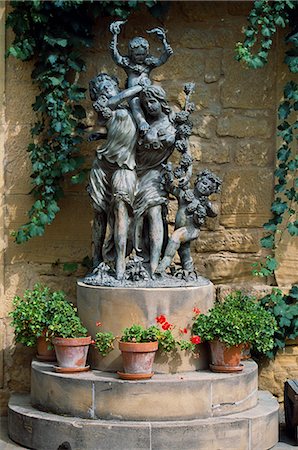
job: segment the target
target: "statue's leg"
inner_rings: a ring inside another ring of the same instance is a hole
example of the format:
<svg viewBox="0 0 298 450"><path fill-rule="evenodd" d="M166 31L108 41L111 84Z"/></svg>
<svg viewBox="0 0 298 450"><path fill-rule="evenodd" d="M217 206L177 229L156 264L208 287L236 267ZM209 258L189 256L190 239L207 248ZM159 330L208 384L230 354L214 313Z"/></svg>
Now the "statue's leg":
<svg viewBox="0 0 298 450"><path fill-rule="evenodd" d="M191 256L190 247L190 242L185 242L187 243L182 244L178 250L178 252L180 259L182 267L182 269L189 271L187 272L192 272L194 271L193 260Z"/></svg>
<svg viewBox="0 0 298 450"><path fill-rule="evenodd" d="M131 108L132 113L137 125L139 130L141 133L145 133L149 129L149 125L145 119L143 111L140 104L140 99L137 97L132 98L129 103Z"/></svg>
<svg viewBox="0 0 298 450"><path fill-rule="evenodd" d="M164 229L162 217L162 209L161 204L153 207L149 208L148 212L149 230L150 252L150 264L151 274L154 274L159 262L160 257L163 243L164 235Z"/></svg>
<svg viewBox="0 0 298 450"><path fill-rule="evenodd" d="M93 232L93 268L97 267L99 263L103 261L103 245L105 237L107 222L107 215L103 212L95 211L92 234Z"/></svg>
<svg viewBox="0 0 298 450"><path fill-rule="evenodd" d="M126 252L127 241L129 221L127 207L124 201L118 200L115 204L115 208L114 212L115 214L114 237L115 246L116 254L116 278L121 281L123 278L126 266L125 260Z"/></svg>
<svg viewBox="0 0 298 450"><path fill-rule="evenodd" d="M164 272L170 265L174 257L177 250L179 249L180 245L180 229L174 231L170 239L169 240L165 250L164 256L160 262L157 268L157 272L160 273Z"/></svg>

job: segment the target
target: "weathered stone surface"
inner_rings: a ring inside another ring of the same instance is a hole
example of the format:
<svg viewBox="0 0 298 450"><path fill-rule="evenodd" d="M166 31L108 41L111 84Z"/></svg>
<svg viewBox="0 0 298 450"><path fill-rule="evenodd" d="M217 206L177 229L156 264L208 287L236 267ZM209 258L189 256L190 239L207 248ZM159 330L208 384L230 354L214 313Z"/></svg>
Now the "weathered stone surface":
<svg viewBox="0 0 298 450"><path fill-rule="evenodd" d="M10 123L12 126L35 123L36 117L35 113L32 109L32 104L34 103L36 95L38 95L38 91L36 87L31 85L33 84L23 86L16 83L15 82L14 91L9 91L6 96L6 116L14 119L13 125L10 121ZM20 102L20 98L22 99Z"/></svg>
<svg viewBox="0 0 298 450"><path fill-rule="evenodd" d="M244 1L246 0L239 2L228 2L228 13L232 15L239 16L248 16L249 13L251 9L251 2L249 1Z"/></svg>
<svg viewBox="0 0 298 450"><path fill-rule="evenodd" d="M292 269L298 267L298 241L297 237L292 237L286 230L282 236L278 243L276 251L276 257L279 263L279 265L275 273L277 283L279 287L288 287L298 282L298 276L297 269Z"/></svg>
<svg viewBox="0 0 298 450"><path fill-rule="evenodd" d="M221 416L246 410L257 405L257 365L252 361L245 362L243 372L235 374L217 374L207 371L185 372L174 374L155 375L151 380L144 380L138 383L132 383L119 379L117 375L113 373L95 371L79 374L56 374L51 364L33 361L32 368L31 401L32 405L39 409L57 414L74 416L83 418L117 420L136 420L140 421L157 420L186 420Z"/></svg>
<svg viewBox="0 0 298 450"><path fill-rule="evenodd" d="M249 69L235 60L235 50L225 50L223 56L223 67L224 79L221 88L221 100L224 107L229 108L235 107L240 108L254 108L259 109L261 104L263 108L273 108L275 104L275 96L274 91L275 79L273 75L275 61L271 59L269 63L265 65L262 69L254 70Z"/></svg>
<svg viewBox="0 0 298 450"><path fill-rule="evenodd" d="M195 248L197 252L217 252L226 251L238 253L249 253L258 252L259 248L259 241L262 236L262 231L258 230L244 229L238 230L225 230L208 232L202 231L199 237L195 242Z"/></svg>
<svg viewBox="0 0 298 450"><path fill-rule="evenodd" d="M217 133L221 136L231 136L239 138L248 137L255 137L268 138L273 135L273 121L263 115L258 114L254 117L249 116L242 112L234 110L223 115L218 119Z"/></svg>
<svg viewBox="0 0 298 450"><path fill-rule="evenodd" d="M208 56L206 60L205 70L205 74L204 79L206 83L211 83L215 82L219 80L222 73L221 63L222 57L222 49L216 49L209 52L208 51Z"/></svg>
<svg viewBox="0 0 298 450"><path fill-rule="evenodd" d="M190 143L191 147L192 154L194 159L201 162L203 164L208 164L212 163L223 164L230 162L230 148L229 143L225 142L225 140L218 140L214 139L210 140L201 139L193 136Z"/></svg>
<svg viewBox="0 0 298 450"><path fill-rule="evenodd" d="M8 407L8 402L11 394L8 388L4 389L0 389L0 416L5 416L7 415ZM1 442L0 440L0 444L1 446ZM0 422L2 420L1 418Z"/></svg>
<svg viewBox="0 0 298 450"><path fill-rule="evenodd" d="M187 49L183 48L177 50L173 56L168 60L167 64L152 73L152 77L156 82L160 82L162 83L168 79L177 80L177 88L179 93L179 85L182 91L185 81L189 78L189 74L197 73L197 78L204 74L205 60L205 54L194 49Z"/></svg>
<svg viewBox="0 0 298 450"><path fill-rule="evenodd" d="M220 301L224 301L225 297L233 292L240 290L243 294L253 296L259 299L272 292L272 287L264 284L256 285L257 284L251 285L250 283L232 284L226 285L221 285L217 286L216 291L216 298Z"/></svg>
<svg viewBox="0 0 298 450"><path fill-rule="evenodd" d="M14 243L12 238L6 254L6 263L28 261L42 263L53 263L59 259L62 262L81 261L91 250L91 222L93 214L90 204L86 195L82 196L74 196L64 199L60 202L61 208L54 223L47 228L45 236L36 238L22 245L20 252L18 244ZM26 213L32 203L33 198L29 195L10 195L7 200L7 213L6 222L10 231L18 229L19 226L27 221ZM84 220L82 220L82 211L84 211Z"/></svg>
<svg viewBox="0 0 298 450"><path fill-rule="evenodd" d="M246 281L254 282L254 278L252 274L252 264L260 259L254 255L250 254L243 255L239 254L236 255L232 253L226 252L207 256L203 254L195 256L194 260L200 274L207 277L215 283L231 283ZM199 267L203 265L203 268Z"/></svg>
<svg viewBox="0 0 298 450"><path fill-rule="evenodd" d="M272 150L273 142L270 140L259 140L251 139L249 140L241 140L235 144L235 154L234 159L236 164L240 166L257 166L261 167L266 166L269 164L273 165L273 159Z"/></svg>
<svg viewBox="0 0 298 450"><path fill-rule="evenodd" d="M227 4L220 1L216 1L212 3L212 8L207 2L198 1L200 2L192 1L187 2L181 2L180 9L181 12L186 19L192 22L195 21L202 21L211 18L215 17L220 19L224 15L226 14L227 8Z"/></svg>
<svg viewBox="0 0 298 450"><path fill-rule="evenodd" d="M97 332L96 321L104 323L104 331L110 331L119 336L124 328L130 326L133 322L148 326L156 323L155 318L160 314L166 314L171 323L177 325L177 330L181 327L189 327L192 322L193 307L198 306L202 312L207 312L214 303L214 287L209 281L204 285L191 287L171 288L111 288L86 285L79 280L77 294L78 312L83 323L92 337L94 338ZM208 367L207 355L202 351L200 358L195 358L186 353L163 355L156 354L153 370L157 373L185 372ZM117 348L103 359L97 351L91 348L90 353L91 367L98 370L109 371L123 370L119 352Z"/></svg>
<svg viewBox="0 0 298 450"><path fill-rule="evenodd" d="M13 127L8 128L6 148L7 154L5 164L6 190L6 194L19 193L27 194L31 191L32 187L30 176L31 170L31 164L28 152L25 151L30 141L30 127L19 123Z"/></svg>
<svg viewBox="0 0 298 450"><path fill-rule="evenodd" d="M264 362L260 365L259 374L259 385L261 389L265 389L269 387L272 394L276 396L279 402L284 402L284 395L283 391L284 387L284 382L288 379L298 379L298 345L295 346L287 346L283 349L279 350L274 360Z"/></svg>
<svg viewBox="0 0 298 450"><path fill-rule="evenodd" d="M5 325L3 320L0 320L0 389L3 389L4 383L4 358L5 340L5 333L6 335Z"/></svg>
<svg viewBox="0 0 298 450"><path fill-rule="evenodd" d="M221 418L203 419L188 421L146 422L135 422L127 421L75 419L37 411L32 408L27 397L13 395L10 402L8 425L10 437L17 442L36 450L56 450L59 445L67 439L73 450L92 450L96 449L105 450L123 450L123 442L127 450L145 449L160 450L177 449L177 443L186 450L217 450L221 448L233 449L266 450L276 444L278 437L278 406L276 400L268 393L259 393L259 403L256 407L243 412ZM261 440L255 441L254 436L258 437L263 434ZM270 430L270 434L264 432L265 427ZM253 435L248 431L253 429Z"/></svg>
<svg viewBox="0 0 298 450"><path fill-rule="evenodd" d="M262 226L271 214L270 210L273 186L273 175L266 169L251 169L239 170L232 169L224 177L221 199L221 212L220 223L225 226L230 227L249 227Z"/></svg>
<svg viewBox="0 0 298 450"><path fill-rule="evenodd" d="M192 116L193 128L193 134L205 139L210 139L215 137L216 125L216 119L211 115L207 115L194 112ZM192 139L195 137L193 136L190 138Z"/></svg>

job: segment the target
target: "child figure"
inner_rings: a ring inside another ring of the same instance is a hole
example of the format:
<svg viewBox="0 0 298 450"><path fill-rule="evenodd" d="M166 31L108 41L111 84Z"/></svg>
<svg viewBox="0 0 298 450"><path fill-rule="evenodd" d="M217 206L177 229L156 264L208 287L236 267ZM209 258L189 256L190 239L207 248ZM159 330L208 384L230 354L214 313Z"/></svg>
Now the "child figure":
<svg viewBox="0 0 298 450"><path fill-rule="evenodd" d="M206 216L214 218L217 214L214 208L208 198L211 194L219 192L222 181L214 174L210 171L206 169L199 173L196 179L193 191L190 188L185 190L172 184L165 183L165 188L178 199L178 209L175 220L175 229L167 244L163 257L157 268L156 273L160 274L166 270L166 268L170 266L171 262L174 257L177 250L181 261L182 270L189 274L194 271L193 261L190 252L190 242L198 238L201 227L204 223Z"/></svg>
<svg viewBox="0 0 298 450"><path fill-rule="evenodd" d="M150 85L151 83L149 76L153 69L164 64L173 53L171 46L167 43L165 31L159 27L146 32L148 33L156 33L158 37L162 42L164 47L164 53L158 58L149 55L149 44L147 40L141 37L135 37L129 42L128 51L128 56L122 56L119 52L117 47L118 43L118 36L125 21L115 21L110 26L110 30L113 36L110 46L113 60L116 64L124 69L127 75L127 87L129 88L140 84L143 86ZM138 127L139 131L143 134L149 130L149 125L145 119L143 112L140 105L140 101L138 97L134 97L130 102L131 111Z"/></svg>

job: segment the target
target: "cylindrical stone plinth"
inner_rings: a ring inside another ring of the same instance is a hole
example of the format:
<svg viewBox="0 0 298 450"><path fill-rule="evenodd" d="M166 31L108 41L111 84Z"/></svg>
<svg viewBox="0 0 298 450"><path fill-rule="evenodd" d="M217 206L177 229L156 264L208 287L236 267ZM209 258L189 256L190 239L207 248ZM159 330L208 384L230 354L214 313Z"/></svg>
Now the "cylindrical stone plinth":
<svg viewBox="0 0 298 450"><path fill-rule="evenodd" d="M128 288L100 287L87 285L82 282L78 282L77 291L77 303L79 316L93 339L98 331L111 331L117 336L121 336L123 329L134 324L140 324L147 327L156 323L155 318L159 315L164 314L169 322L175 326L174 333L178 337L180 328L186 328L190 331L194 307L199 308L202 313L206 313L213 305L215 293L213 284L206 280L206 284L199 286L176 288ZM205 344L199 344L199 357L195 357L188 352L178 350L169 354L157 353L153 370L157 373L163 373L184 372L208 368L208 350ZM115 349L105 357L101 356L95 348L90 349L90 362L92 369L107 371L122 371L122 362L120 352L115 344ZM98 328L95 322L101 322L102 326ZM189 338L189 334L184 337Z"/></svg>

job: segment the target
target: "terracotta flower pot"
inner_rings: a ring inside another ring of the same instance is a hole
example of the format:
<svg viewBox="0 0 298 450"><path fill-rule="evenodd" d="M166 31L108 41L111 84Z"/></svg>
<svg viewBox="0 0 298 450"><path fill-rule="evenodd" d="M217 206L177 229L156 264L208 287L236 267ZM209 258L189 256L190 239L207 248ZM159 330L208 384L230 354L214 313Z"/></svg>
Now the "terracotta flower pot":
<svg viewBox="0 0 298 450"><path fill-rule="evenodd" d="M153 375L152 368L156 352L158 348L158 342L135 343L127 342L123 342L119 341L119 348L122 353L122 356L124 372L117 372L120 378L132 380L151 378Z"/></svg>
<svg viewBox="0 0 298 450"><path fill-rule="evenodd" d="M79 372L89 370L89 366L86 366L86 363L89 346L91 342L91 336L87 337L73 338L62 338L56 337L52 339L53 344L55 348L58 363L58 367L56 367L56 371L61 372Z"/></svg>
<svg viewBox="0 0 298 450"><path fill-rule="evenodd" d="M226 344L218 340L214 340L209 343L211 351L211 362L210 367L212 371L217 372L237 372L243 370L243 365L240 364L241 359L241 355L243 344L228 347Z"/></svg>
<svg viewBox="0 0 298 450"><path fill-rule="evenodd" d="M41 336L37 338L37 351L36 358L41 361L55 361L56 359L55 349L50 341L46 339L45 335L45 331L44 334Z"/></svg>

